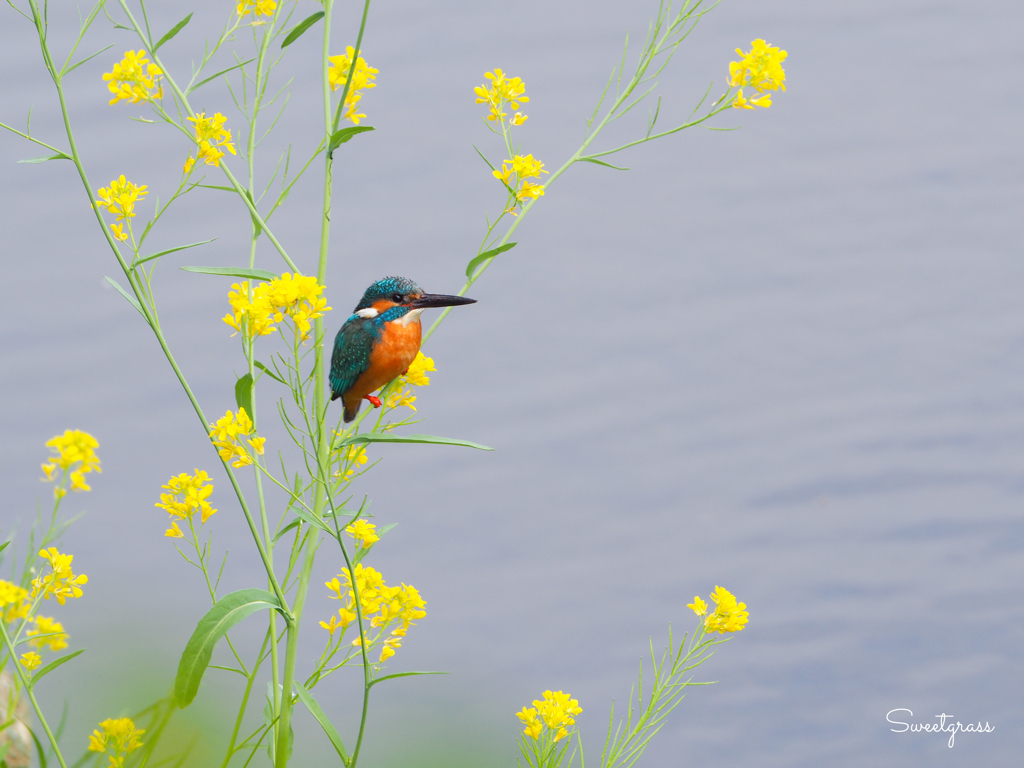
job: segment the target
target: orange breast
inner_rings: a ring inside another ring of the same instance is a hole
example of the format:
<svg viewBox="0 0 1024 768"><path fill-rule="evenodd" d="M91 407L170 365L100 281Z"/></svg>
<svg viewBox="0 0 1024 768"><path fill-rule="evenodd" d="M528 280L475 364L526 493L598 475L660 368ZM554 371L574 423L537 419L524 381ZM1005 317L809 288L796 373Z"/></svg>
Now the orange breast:
<svg viewBox="0 0 1024 768"><path fill-rule="evenodd" d="M371 353L369 367L345 394L344 401L346 408L353 408L367 395L382 387L405 371L415 358L421 343L421 322L417 317L403 326L393 321L385 324L380 341Z"/></svg>

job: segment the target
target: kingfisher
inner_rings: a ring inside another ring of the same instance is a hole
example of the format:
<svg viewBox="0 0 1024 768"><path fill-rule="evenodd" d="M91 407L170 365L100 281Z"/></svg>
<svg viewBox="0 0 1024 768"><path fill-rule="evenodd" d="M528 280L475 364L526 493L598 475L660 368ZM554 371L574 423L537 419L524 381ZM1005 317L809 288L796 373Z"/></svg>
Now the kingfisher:
<svg viewBox="0 0 1024 768"><path fill-rule="evenodd" d="M412 280L402 277L386 277L370 286L335 338L330 371L332 401L341 397L344 408L344 422L351 422L357 415L364 398L376 408L381 407L381 400L371 394L408 370L420 349L422 332L420 316L425 309L477 303L473 299L452 295L427 294Z"/></svg>

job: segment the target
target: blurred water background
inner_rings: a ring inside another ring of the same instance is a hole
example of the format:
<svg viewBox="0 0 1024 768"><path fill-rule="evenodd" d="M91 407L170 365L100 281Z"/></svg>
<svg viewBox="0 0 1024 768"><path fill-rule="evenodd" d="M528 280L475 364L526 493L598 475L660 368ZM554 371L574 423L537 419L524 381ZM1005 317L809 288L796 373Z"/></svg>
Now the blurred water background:
<svg viewBox="0 0 1024 768"><path fill-rule="evenodd" d="M368 765L511 766L520 709L547 688L572 692L585 710L579 719L591 763L597 761L612 698L623 707L646 651L696 623L684 604L721 583L749 605L751 623L697 674L719 684L693 690L650 746L642 766L1006 766L1022 752L1022 493L1024 326L1021 202L1019 3L903 0L838 3L728 0L704 19L659 82L664 126L684 120L710 82L722 93L733 50L760 36L788 50L787 90L769 111L726 113L714 123L731 134L695 128L618 157L630 172L579 166L558 180L516 233L519 247L499 259L426 347L439 369L418 402L426 431L494 445L496 453L428 446L373 449L385 461L358 489L371 495L377 523L399 522L370 560L390 580L416 584L428 602L428 617L413 629L391 668L449 670L451 675L397 681L376 689L365 756ZM69 163L16 164L41 150L0 133L0 206L7 319L0 327L2 529L24 532L35 513L44 440L71 427L98 437L104 473L67 508L87 511L63 542L90 580L86 597L58 610L74 644L89 651L39 687L45 707L71 703L66 741L76 753L98 720L135 710L169 690L180 652L206 606L201 580L163 537L166 515L152 506L169 474L216 465L202 431L146 326L103 278L117 273ZM453 292L502 196L471 144L498 155L471 92L495 66L524 79L530 100L522 147L554 169L575 149L628 29L637 43L656 8L653 2L375 4L362 50L381 74L361 103L375 131L339 149L328 293L336 329L369 282L388 274L409 275L431 292ZM224 413L243 359L222 318L230 280L178 271L180 264L241 265L247 260L248 215L235 197L209 190L186 197L152 238L152 250L218 236L216 243L164 259L156 288L167 335L208 415ZM168 128L129 121L142 107L110 106L100 75L138 40L100 20L85 47L116 46L69 77L71 119L94 187L123 174L166 199L190 147ZM21 126L30 107L35 134L62 147L56 100L29 26L8 8L0 28L1 120ZM321 127L316 32L295 46L277 78L293 78L291 103L261 155L269 169L288 140L304 155ZM232 716L237 683L214 673L178 722L179 739L197 738L192 765L218 759L218 728ZM223 590L262 585L261 569L226 483L215 490L214 546L230 550ZM172 71L184 74L231 8L174 2L150 8L156 31L195 11L191 25L160 53ZM274 230L306 272L315 271L320 193L317 170L296 187ZM947 735L892 733L885 713L901 706L923 723L942 713L995 725L994 733ZM358 672L322 684L316 694L350 740L357 722ZM313 719L298 715L296 765L329 765L330 746ZM329 554L320 558L307 614L328 617L325 582L341 568ZM221 83L197 93L193 106L234 116ZM339 10L334 47L353 43L357 4ZM75 12L52 6L55 48L64 46ZM604 149L643 130L642 114L600 140ZM264 238L257 266L284 268ZM323 632L311 622L302 644L318 654ZM261 622L251 621L239 642L254 643Z"/></svg>

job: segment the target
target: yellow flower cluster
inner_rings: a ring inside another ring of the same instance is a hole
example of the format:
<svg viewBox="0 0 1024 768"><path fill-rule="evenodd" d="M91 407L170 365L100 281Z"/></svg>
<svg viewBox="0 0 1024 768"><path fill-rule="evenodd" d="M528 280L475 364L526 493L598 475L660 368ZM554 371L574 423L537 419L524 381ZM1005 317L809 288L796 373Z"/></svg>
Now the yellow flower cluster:
<svg viewBox="0 0 1024 768"><path fill-rule="evenodd" d="M534 159L531 154L524 156L517 155L511 160L503 160L502 169L493 171L494 177L499 179L513 191L519 201L538 198L544 195L544 186L527 180L531 178L540 178L540 174L549 173L543 169L544 163Z"/></svg>
<svg viewBox="0 0 1024 768"><path fill-rule="evenodd" d="M368 549L379 540L379 536L375 532L375 525L364 520L360 519L345 528L345 532L355 539L360 548Z"/></svg>
<svg viewBox="0 0 1024 768"><path fill-rule="evenodd" d="M553 692L548 690L543 692L543 700L533 700L533 708L526 708L515 714L526 727L523 733L535 740L539 739L545 725L554 735L554 741L557 742L569 734L567 727L575 724L574 717L582 712L577 700L571 699L569 694L559 691Z"/></svg>
<svg viewBox="0 0 1024 768"><path fill-rule="evenodd" d="M62 606L68 597L77 598L83 594L80 585L87 583L88 577L83 574L75 576L72 570L73 555L59 553L56 548L51 547L47 549L40 550L39 555L50 563L52 572L38 577L32 581L32 596L36 597L41 593L47 601L53 595Z"/></svg>
<svg viewBox="0 0 1024 768"><path fill-rule="evenodd" d="M379 662L384 662L394 654L413 622L426 616L425 603L414 586L403 584L398 587L388 587L381 574L371 567L365 567L360 563L355 566L355 590L352 584L352 577L347 568L338 576L344 580L345 586L336 578L324 584L334 593L330 599L342 600L343 606L338 612L338 616L332 616L330 622L320 622L321 626L328 630L332 636L339 626L343 631L356 620L355 603L355 592L358 591L363 620L368 620L371 627L378 629L376 636L368 642L371 646L379 640L388 625L396 621L401 623L383 642ZM364 638L356 638L352 644L359 647Z"/></svg>
<svg viewBox="0 0 1024 768"><path fill-rule="evenodd" d="M477 96L476 103L486 103L491 111L487 118L491 121L503 120L507 115L502 109L502 105L506 103L514 110L519 110L521 103L529 103L529 97L524 96L525 86L519 77L507 78L501 69L495 68L494 73L486 72L484 76L491 81L490 86L486 83L474 89ZM517 112L509 121L514 125L521 125L529 116Z"/></svg>
<svg viewBox="0 0 1024 768"><path fill-rule="evenodd" d="M131 182L122 174L119 178L111 181L109 188L100 188L97 192L100 199L95 202L100 207L105 207L121 221L135 216L134 209L134 204L149 193L146 185L138 186ZM127 239L128 234L123 232L121 224L111 224L111 229L118 240L123 241Z"/></svg>
<svg viewBox="0 0 1024 768"><path fill-rule="evenodd" d="M224 416L211 426L210 437L222 460L226 462L230 461L237 468L253 464L254 460L243 444L243 440L259 455L263 455L265 438L255 436L252 422L244 408L240 407L236 414L228 410Z"/></svg>
<svg viewBox="0 0 1024 768"><path fill-rule="evenodd" d="M136 728L134 722L128 717L116 719L108 719L99 723L100 729L96 729L89 738L88 750L107 754L109 759L108 768L121 768L128 754L144 745L140 739L145 730Z"/></svg>
<svg viewBox="0 0 1024 768"><path fill-rule="evenodd" d="M206 118L205 112L201 112L192 117L186 118L195 124L195 140L199 148L196 158L188 157L184 169L186 174L190 172L196 160L202 160L208 165L219 166L220 159L225 154L222 148L226 148L232 155L237 155L232 139L230 130L222 128L227 118L218 112L211 118Z"/></svg>
<svg viewBox="0 0 1024 768"><path fill-rule="evenodd" d="M161 501L155 504L156 507L163 508L179 520L191 518L198 510L201 514L201 522L205 523L217 510L212 508L207 500L214 489L207 472L196 469L194 476L182 472L176 477L171 477L166 485L162 486L170 494L160 494ZM166 537L182 538L183 534L175 519L165 533Z"/></svg>
<svg viewBox="0 0 1024 768"><path fill-rule="evenodd" d="M431 383L426 373L436 371L433 359L425 356L418 350L416 357L405 373L398 377L396 389L387 396L387 407L392 408L403 406L409 407L413 411L417 410L414 404L417 398L409 387L414 386L427 386Z"/></svg>
<svg viewBox="0 0 1024 768"><path fill-rule="evenodd" d="M233 284L228 296L232 311L223 318L224 322L239 332L245 333L249 339L270 334L277 330L275 323L281 323L286 315L290 317L303 342L308 338L312 321L333 308L326 306L326 299L321 296L324 287L318 284L316 278L285 273L268 283L260 283L250 290L248 282Z"/></svg>
<svg viewBox="0 0 1024 768"><path fill-rule="evenodd" d="M271 16L278 5L274 0L240 0L237 6L237 13L241 18L247 14L252 13L257 16L262 15Z"/></svg>
<svg viewBox="0 0 1024 768"><path fill-rule="evenodd" d="M52 482L58 479L54 473L59 466L66 477L70 477L72 489L78 491L88 491L92 488L85 482L84 475L93 472L102 473L100 461L95 451L99 444L93 436L80 430L66 430L64 434L53 437L45 445L55 454L41 465L47 480ZM64 495L64 488L57 487L54 494L59 498Z"/></svg>
<svg viewBox="0 0 1024 768"><path fill-rule="evenodd" d="M705 631L710 632L717 632L721 633L741 631L748 622L748 614L745 603L738 603L735 597L724 588L717 586L711 596L717 605L714 612L705 618ZM709 604L696 595L693 603L686 605L699 616L705 615Z"/></svg>
<svg viewBox="0 0 1024 768"><path fill-rule="evenodd" d="M729 86L741 88L733 104L734 108L752 109L756 106L767 108L772 104L770 95L765 91L774 91L781 87L785 91L785 73L781 65L788 53L776 47L770 47L762 38L751 42L751 51L747 54L737 47L736 52L742 57L740 62L731 62L729 66L730 75ZM748 100L744 96L742 91L743 87L752 87L761 95Z"/></svg>
<svg viewBox="0 0 1024 768"><path fill-rule="evenodd" d="M27 618L32 602L29 598L29 593L21 587L10 582L0 580L0 607L3 611L0 616L6 624L22 618Z"/></svg>
<svg viewBox="0 0 1024 768"><path fill-rule="evenodd" d="M155 99L162 99L162 87L160 83L162 71L156 64L150 63L145 50L133 51L125 51L123 60L114 64L112 72L103 74L102 79L108 82L108 89L114 96L108 104L113 105L122 100L130 101L134 104Z"/></svg>
<svg viewBox="0 0 1024 768"><path fill-rule="evenodd" d="M69 635L65 633L62 624L49 617L38 616L34 619L36 628L27 632L27 637L34 637L30 644L37 648L47 647L52 651L58 651L68 646L67 640Z"/></svg>
<svg viewBox="0 0 1024 768"><path fill-rule="evenodd" d="M353 476L359 471L359 466L364 465L368 462L368 458L365 447L361 446L347 446L349 447L340 449L341 459L347 465L344 473L346 478ZM343 433L334 432L335 437L343 437ZM335 474L336 478L341 476L341 470Z"/></svg>
<svg viewBox="0 0 1024 768"><path fill-rule="evenodd" d="M351 84L345 99L345 107L343 118L350 119L355 125L359 124L361 118L365 118L366 114L356 114L356 108L362 97L361 90L377 87L373 81L379 70L368 66L362 56L357 56ZM353 46L347 46L345 54L328 58L331 63L328 73L330 86L333 92L346 84L354 53Z"/></svg>
<svg viewBox="0 0 1024 768"><path fill-rule="evenodd" d="M28 652L21 655L21 663L28 671L32 671L40 665L42 659L40 655L34 652Z"/></svg>

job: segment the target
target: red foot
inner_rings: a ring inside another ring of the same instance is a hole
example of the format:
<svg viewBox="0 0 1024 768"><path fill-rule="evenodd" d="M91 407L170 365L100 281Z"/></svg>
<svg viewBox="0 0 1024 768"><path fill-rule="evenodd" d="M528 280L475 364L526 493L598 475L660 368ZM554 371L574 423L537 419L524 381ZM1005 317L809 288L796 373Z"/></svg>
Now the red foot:
<svg viewBox="0 0 1024 768"><path fill-rule="evenodd" d="M409 373L408 372L409 368L407 367L404 372L400 375L405 376Z"/></svg>
<svg viewBox="0 0 1024 768"><path fill-rule="evenodd" d="M382 401L378 397L370 395L366 395L365 398L372 404L374 408L380 408L382 405Z"/></svg>

